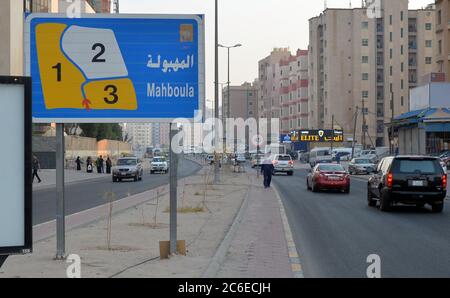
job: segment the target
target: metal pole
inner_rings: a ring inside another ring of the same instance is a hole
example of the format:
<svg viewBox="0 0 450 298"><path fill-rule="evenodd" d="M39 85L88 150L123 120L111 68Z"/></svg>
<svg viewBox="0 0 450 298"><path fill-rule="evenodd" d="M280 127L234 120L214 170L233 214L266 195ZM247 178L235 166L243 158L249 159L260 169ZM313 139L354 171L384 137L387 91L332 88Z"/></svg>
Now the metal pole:
<svg viewBox="0 0 450 298"><path fill-rule="evenodd" d="M177 132L175 125L171 123L170 126L170 188L170 254L177 254L177 201L178 167L178 155L174 152L173 147L177 144L173 144L173 139Z"/></svg>
<svg viewBox="0 0 450 298"><path fill-rule="evenodd" d="M65 248L65 201L64 194L65 196L64 183L64 158L65 160L64 124L56 124L56 187L57 191L56 206L56 219L57 241L57 248L56 259L59 260L65 259L66 255Z"/></svg>
<svg viewBox="0 0 450 298"><path fill-rule="evenodd" d="M332 139L333 137L331 144L331 152L333 152L334 146L334 140L335 136L334 129L334 117L335 117L333 113L332 118Z"/></svg>
<svg viewBox="0 0 450 298"><path fill-rule="evenodd" d="M356 135L357 123L358 111L358 107L356 107L355 118L353 133L352 148L352 160L354 157L355 149Z"/></svg>
<svg viewBox="0 0 450 298"><path fill-rule="evenodd" d="M219 138L217 122L219 118L219 56L218 58L219 53L218 50L219 50L218 27L218 0L215 0L215 125L215 148L214 179L214 183L218 183L220 179L219 174L219 162L217 154L217 148Z"/></svg>
<svg viewBox="0 0 450 298"><path fill-rule="evenodd" d="M0 255L0 269L8 257L8 255Z"/></svg>

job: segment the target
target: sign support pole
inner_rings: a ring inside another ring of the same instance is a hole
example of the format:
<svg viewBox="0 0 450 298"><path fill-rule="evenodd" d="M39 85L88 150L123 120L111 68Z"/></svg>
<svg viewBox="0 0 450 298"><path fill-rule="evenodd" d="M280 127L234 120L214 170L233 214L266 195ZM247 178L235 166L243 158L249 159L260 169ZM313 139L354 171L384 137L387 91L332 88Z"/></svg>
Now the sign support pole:
<svg viewBox="0 0 450 298"><path fill-rule="evenodd" d="M178 154L174 153L173 147L177 144L173 144L173 140L177 132L176 128L176 124L171 123L170 126L170 149L169 147L170 153L170 207L170 254L177 254L177 201L178 171Z"/></svg>
<svg viewBox="0 0 450 298"><path fill-rule="evenodd" d="M8 255L0 255L0 269L8 257Z"/></svg>
<svg viewBox="0 0 450 298"><path fill-rule="evenodd" d="M64 135L64 124L56 124L56 184L57 188L56 211L56 219L57 241L57 247L56 260L61 260L65 259L66 255L65 248L65 203L64 174L65 148Z"/></svg>

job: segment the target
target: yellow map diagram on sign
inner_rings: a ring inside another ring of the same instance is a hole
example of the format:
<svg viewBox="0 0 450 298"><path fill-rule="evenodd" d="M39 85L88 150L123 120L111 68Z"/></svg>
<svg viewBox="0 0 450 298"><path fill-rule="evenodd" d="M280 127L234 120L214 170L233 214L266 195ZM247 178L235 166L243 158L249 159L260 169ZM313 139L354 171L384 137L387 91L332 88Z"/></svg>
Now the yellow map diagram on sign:
<svg viewBox="0 0 450 298"><path fill-rule="evenodd" d="M104 110L108 109L121 110L138 110L137 99L133 83L128 77L128 72L113 31L108 29L91 28L54 23L36 25L36 45L44 100L47 109L59 109L64 108L69 109Z"/></svg>

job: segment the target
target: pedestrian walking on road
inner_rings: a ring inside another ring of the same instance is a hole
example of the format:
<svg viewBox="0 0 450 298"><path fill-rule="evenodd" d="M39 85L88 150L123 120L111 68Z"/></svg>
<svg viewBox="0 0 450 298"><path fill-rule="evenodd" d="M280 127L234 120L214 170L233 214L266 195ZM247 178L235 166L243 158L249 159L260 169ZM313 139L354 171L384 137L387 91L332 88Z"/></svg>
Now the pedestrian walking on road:
<svg viewBox="0 0 450 298"><path fill-rule="evenodd" d="M107 174L111 174L112 164L112 162L109 156L108 155L106 162L106 172Z"/></svg>
<svg viewBox="0 0 450 298"><path fill-rule="evenodd" d="M81 168L82 162L79 156L78 156L76 160L77 170L77 171L81 171Z"/></svg>
<svg viewBox="0 0 450 298"><path fill-rule="evenodd" d="M265 189L266 189L270 188L273 174L274 172L274 167L271 161L271 160L268 159L264 161L261 168L261 173L263 174L264 180L264 185Z"/></svg>
<svg viewBox="0 0 450 298"><path fill-rule="evenodd" d="M39 176L38 173L39 170L40 172L40 163L37 157L34 154L33 158L33 162L32 166L33 170L33 184L36 177L38 179L38 183L41 183L42 181Z"/></svg>
<svg viewBox="0 0 450 298"><path fill-rule="evenodd" d="M100 172L98 172L102 174L105 173L104 164L104 160L102 156L100 156L99 158L99 162Z"/></svg>

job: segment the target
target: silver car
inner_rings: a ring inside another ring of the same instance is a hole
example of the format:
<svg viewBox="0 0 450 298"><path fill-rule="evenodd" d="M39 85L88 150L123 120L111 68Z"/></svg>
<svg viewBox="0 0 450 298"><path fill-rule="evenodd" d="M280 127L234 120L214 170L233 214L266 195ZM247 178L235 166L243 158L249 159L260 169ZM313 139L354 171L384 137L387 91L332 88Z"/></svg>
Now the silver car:
<svg viewBox="0 0 450 298"><path fill-rule="evenodd" d="M113 168L112 175L113 182L120 182L125 179L132 179L135 181L141 181L143 177L143 169L141 161L135 157L127 157L118 159L116 166Z"/></svg>
<svg viewBox="0 0 450 298"><path fill-rule="evenodd" d="M366 158L355 158L349 163L348 167L348 171L351 175L366 174L370 174L376 171L376 164L371 161L370 159Z"/></svg>

